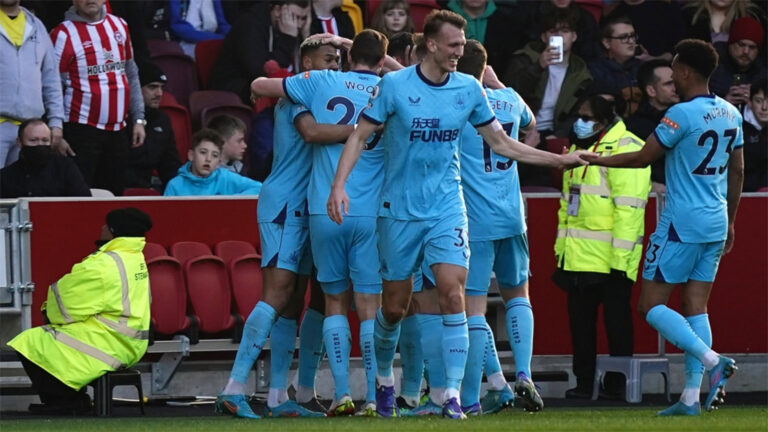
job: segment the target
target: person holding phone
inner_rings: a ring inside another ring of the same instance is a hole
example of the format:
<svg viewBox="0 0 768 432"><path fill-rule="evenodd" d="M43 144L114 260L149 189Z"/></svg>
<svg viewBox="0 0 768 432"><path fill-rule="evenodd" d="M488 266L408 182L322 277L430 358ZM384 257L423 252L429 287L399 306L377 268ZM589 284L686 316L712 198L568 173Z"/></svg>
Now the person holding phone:
<svg viewBox="0 0 768 432"><path fill-rule="evenodd" d="M719 52L720 62L711 79L711 91L734 105L742 111L749 102L750 96L750 85L767 76L766 68L763 62L759 60L759 52L763 47L764 30L759 21L751 17L744 17L734 21L730 32L727 46Z"/></svg>

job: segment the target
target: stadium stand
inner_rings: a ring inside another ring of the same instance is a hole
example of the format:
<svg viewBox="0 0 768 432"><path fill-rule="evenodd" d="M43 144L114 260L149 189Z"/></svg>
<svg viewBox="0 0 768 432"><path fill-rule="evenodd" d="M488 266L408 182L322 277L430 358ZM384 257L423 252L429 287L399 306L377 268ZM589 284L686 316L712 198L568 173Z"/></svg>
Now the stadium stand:
<svg viewBox="0 0 768 432"><path fill-rule="evenodd" d="M183 55L184 53L179 43L175 41L167 40L159 40L149 39L147 43L150 54L151 57L165 55Z"/></svg>
<svg viewBox="0 0 768 432"><path fill-rule="evenodd" d="M155 189L149 188L126 188L123 192L123 196L158 196L163 195Z"/></svg>
<svg viewBox="0 0 768 432"><path fill-rule="evenodd" d="M218 243L213 247L216 255L224 260L229 277L234 300L234 310L243 320L247 318L253 308L261 297L262 289L261 255L257 253L256 248L248 242L236 240L226 240Z"/></svg>
<svg viewBox="0 0 768 432"><path fill-rule="evenodd" d="M184 54L165 53L151 56L152 60L164 71L168 79L165 89L165 92L171 93L181 106L188 106L189 96L192 92L198 90L198 81L197 66L194 60Z"/></svg>
<svg viewBox="0 0 768 432"><path fill-rule="evenodd" d="M173 130L176 141L177 150L181 159L184 160L188 152L192 137L190 116L186 107L179 105L172 93L164 92L160 105L160 109L170 117Z"/></svg>
<svg viewBox="0 0 768 432"><path fill-rule="evenodd" d="M203 127L208 122L202 121L202 114L204 109L213 107L230 106L242 106L246 108L242 103L236 94L228 91L212 90L199 90L192 93L189 98L189 110L192 129L196 131ZM243 120L247 125L250 124L250 116L247 121Z"/></svg>
<svg viewBox="0 0 768 432"><path fill-rule="evenodd" d="M160 244L147 242L144 249L144 254L148 269L152 296L152 328L155 335L173 336L184 332L189 336L193 343L197 343L197 319L187 315L187 294L180 262L175 258L168 256L164 247Z"/></svg>
<svg viewBox="0 0 768 432"><path fill-rule="evenodd" d="M201 89L208 89L208 81L215 62L217 59L224 40L214 39L213 40L199 41L195 47L195 60L197 67L198 74Z"/></svg>

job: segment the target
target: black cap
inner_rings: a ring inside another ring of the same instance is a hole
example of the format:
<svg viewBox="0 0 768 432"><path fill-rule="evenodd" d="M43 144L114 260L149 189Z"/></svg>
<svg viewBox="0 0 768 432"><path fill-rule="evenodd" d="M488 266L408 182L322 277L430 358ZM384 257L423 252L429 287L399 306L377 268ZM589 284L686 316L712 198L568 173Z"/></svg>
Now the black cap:
<svg viewBox="0 0 768 432"><path fill-rule="evenodd" d="M167 78L163 71L154 63L150 61L143 61L138 64L140 82L141 86L144 86L154 82L159 82L164 84L167 82Z"/></svg>
<svg viewBox="0 0 768 432"><path fill-rule="evenodd" d="M129 207L130 208L117 209L110 212L106 215L106 223L110 231L114 237L144 237L146 232L152 228L152 222L149 216L145 213L137 208Z"/></svg>

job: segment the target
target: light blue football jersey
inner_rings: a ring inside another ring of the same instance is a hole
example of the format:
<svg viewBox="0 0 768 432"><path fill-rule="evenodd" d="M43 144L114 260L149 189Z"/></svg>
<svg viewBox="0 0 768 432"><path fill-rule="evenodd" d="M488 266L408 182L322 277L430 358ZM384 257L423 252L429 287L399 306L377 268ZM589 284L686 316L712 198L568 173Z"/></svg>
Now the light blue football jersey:
<svg viewBox="0 0 768 432"><path fill-rule="evenodd" d="M491 123L495 118L480 84L474 77L461 73L450 73L442 84L430 82L420 71L420 66L416 65L384 76L367 109L361 114L368 120L377 124L386 123L382 139L385 153L386 173L380 201L379 216L403 220L428 220L466 212L461 190L459 167L459 148L462 131L467 122L477 127Z"/></svg>
<svg viewBox="0 0 768 432"><path fill-rule="evenodd" d="M703 95L671 107L666 113L654 132L659 143L666 148L665 170L667 191L666 204L659 222L660 226L672 226L682 242L699 243L722 241L727 238L727 170L730 154L733 149L743 146L742 116L733 105L714 95Z"/></svg>
<svg viewBox="0 0 768 432"><path fill-rule="evenodd" d="M271 172L264 182L260 194L257 208L258 222L288 223L307 225L307 191L312 163L312 148L304 142L294 125L294 119L303 114L309 114L308 110L301 105L295 104L285 99L280 99L274 109L274 115L275 125L273 135L273 163Z"/></svg>
<svg viewBox="0 0 768 432"><path fill-rule="evenodd" d="M490 147L475 128L468 124L463 129L461 149L461 183L466 204L469 227L469 241L481 241L501 239L522 234L526 229L524 217L524 210L516 162L493 152ZM498 89L485 89L491 107L506 133L514 139L518 138L519 129L530 124L533 116L521 97L512 88Z"/></svg>
<svg viewBox="0 0 768 432"><path fill-rule="evenodd" d="M308 107L318 123L337 124L355 124L360 111L366 106L380 78L375 73L367 71L357 71L341 72L323 70L321 71L308 71L284 80L285 93L293 100ZM346 192L351 200L349 216L376 216L378 199L383 182L384 162L383 150L376 141L372 141L362 155L346 182ZM327 214L326 204L330 193L330 189L343 148L343 143L313 145L313 167L308 190L309 214Z"/></svg>

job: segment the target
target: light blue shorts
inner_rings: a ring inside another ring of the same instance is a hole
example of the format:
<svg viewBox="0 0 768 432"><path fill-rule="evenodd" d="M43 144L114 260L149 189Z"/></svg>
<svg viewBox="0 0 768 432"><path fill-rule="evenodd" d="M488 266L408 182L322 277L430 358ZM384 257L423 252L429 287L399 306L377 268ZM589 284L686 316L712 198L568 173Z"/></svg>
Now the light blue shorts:
<svg viewBox="0 0 768 432"><path fill-rule="evenodd" d="M527 234L523 234L503 239L484 241L474 241L470 242L471 255L466 285L466 296L480 296L487 295L492 273L495 272L500 289L507 289L521 285L528 280L530 264Z"/></svg>
<svg viewBox="0 0 768 432"><path fill-rule="evenodd" d="M726 241L703 243L684 243L680 241L670 224L670 229L663 232L656 231L651 235L645 256L643 271L643 279L672 284L684 283L690 280L713 282L717 271Z"/></svg>
<svg viewBox="0 0 768 432"><path fill-rule="evenodd" d="M434 279L435 279L430 268L425 266L421 266L420 270L415 273L413 277L413 293L418 293L423 291L421 290L428 290L436 288Z"/></svg>
<svg viewBox="0 0 768 432"><path fill-rule="evenodd" d="M312 257L309 242L309 232L307 226L288 224L282 224L263 222L259 224L262 253L262 267L274 267L287 270L302 275L311 275L312 267Z"/></svg>
<svg viewBox="0 0 768 432"><path fill-rule="evenodd" d="M340 294L348 289L351 281L353 285L354 292L368 294L380 294L382 289L376 237L376 217L345 217L343 223L339 225L334 222L326 215L310 215L309 222L313 255L317 272L317 276L324 293L332 295Z"/></svg>
<svg viewBox="0 0 768 432"><path fill-rule="evenodd" d="M379 250L382 278L386 280L403 280L407 279L417 272L422 264L429 267L437 263L454 264L468 269L470 253L467 234L467 219L465 213L458 213L435 220L419 220L409 221L378 217Z"/></svg>

